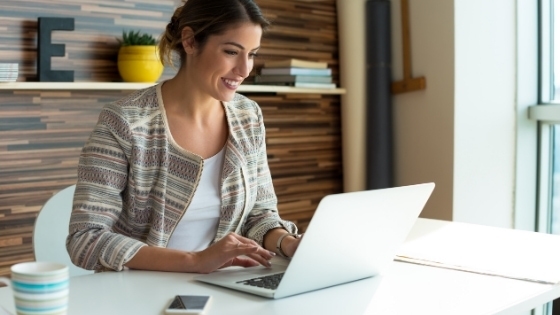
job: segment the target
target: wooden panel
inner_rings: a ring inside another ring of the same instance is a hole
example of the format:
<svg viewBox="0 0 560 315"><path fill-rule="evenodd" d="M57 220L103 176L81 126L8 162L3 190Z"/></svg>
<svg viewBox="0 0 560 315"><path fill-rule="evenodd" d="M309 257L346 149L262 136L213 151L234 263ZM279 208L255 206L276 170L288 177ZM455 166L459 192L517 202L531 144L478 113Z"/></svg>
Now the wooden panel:
<svg viewBox="0 0 560 315"><path fill-rule="evenodd" d="M108 102L118 99L128 92L112 91L59 90L55 91L0 91L0 276L8 275L10 264L33 260L32 241L33 224L40 208L54 193L75 182L77 161L80 150L92 129L102 106ZM117 0L113 1L93 0L77 2L58 0L3 0L0 15L0 62L19 62L21 71L20 81L34 81L36 69L36 20L38 16L76 17L76 30L72 32L55 32L55 40L66 44L67 56L53 60L53 70L74 70L76 82L119 81L115 63L118 46L115 37L119 36L123 28L129 29L141 24L142 29L157 35L168 20L176 1ZM265 120L269 161L282 217L295 222L304 230L320 200L324 195L342 191L340 123L340 97L336 95L302 94L244 93L261 104ZM335 1L295 1L257 0L267 17L273 21L273 26L264 38L259 56L255 62L256 70L266 60L292 57L328 62L338 83L338 48ZM162 80L173 76L173 70L167 68Z"/></svg>
<svg viewBox="0 0 560 315"><path fill-rule="evenodd" d="M2 7L0 15L0 62L19 62L20 76L17 81L37 81L36 71L37 17L70 17L75 19L75 31L53 31L52 38L54 43L61 43L65 45L66 53L65 57L52 57L52 70L74 70L74 81L121 81L116 66L117 55L119 46L117 39L121 37L123 30L134 30L139 29L158 37L168 22L178 0L150 2L139 0L123 0L109 1L97 0L79 1L57 0L2 0ZM174 71L167 68L163 78L169 77Z"/></svg>

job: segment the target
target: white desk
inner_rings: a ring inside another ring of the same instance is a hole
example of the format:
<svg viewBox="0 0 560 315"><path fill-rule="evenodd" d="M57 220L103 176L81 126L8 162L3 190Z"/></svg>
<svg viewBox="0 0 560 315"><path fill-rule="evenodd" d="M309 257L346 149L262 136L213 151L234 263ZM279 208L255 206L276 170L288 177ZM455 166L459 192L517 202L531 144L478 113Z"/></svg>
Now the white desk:
<svg viewBox="0 0 560 315"><path fill-rule="evenodd" d="M560 296L560 286L543 284L405 263L394 262L390 270L382 277L371 278L278 300L272 300L206 284L192 281L193 274L166 273L138 271L110 272L71 278L70 289L70 315L127 314L163 314L163 309L175 294L207 294L213 296L213 301L207 314L272 314L276 315L321 314L342 314L346 315L361 314L392 315L427 314L434 315L517 314L528 311ZM0 288L0 304L10 311L14 312L11 292L9 288ZM425 223L421 218L416 224Z"/></svg>

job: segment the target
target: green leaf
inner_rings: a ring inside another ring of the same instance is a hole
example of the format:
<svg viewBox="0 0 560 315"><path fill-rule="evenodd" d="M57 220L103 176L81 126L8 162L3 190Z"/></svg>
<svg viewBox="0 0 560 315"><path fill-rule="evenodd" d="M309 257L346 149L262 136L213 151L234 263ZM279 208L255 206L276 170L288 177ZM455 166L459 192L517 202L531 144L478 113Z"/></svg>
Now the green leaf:
<svg viewBox="0 0 560 315"><path fill-rule="evenodd" d="M146 33L142 33L138 30L136 31L130 30L127 32L123 30L122 36L122 40L117 39L121 46L145 45L156 45L156 39L150 34Z"/></svg>

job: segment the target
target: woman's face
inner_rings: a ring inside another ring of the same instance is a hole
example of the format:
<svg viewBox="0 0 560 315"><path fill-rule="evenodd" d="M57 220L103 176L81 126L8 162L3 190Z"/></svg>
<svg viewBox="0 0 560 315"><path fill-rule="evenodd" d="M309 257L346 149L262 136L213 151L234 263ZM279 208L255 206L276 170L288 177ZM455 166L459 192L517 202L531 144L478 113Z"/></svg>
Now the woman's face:
<svg viewBox="0 0 560 315"><path fill-rule="evenodd" d="M254 58L259 47L262 34L262 26L246 22L238 25L220 35L210 36L204 46L200 49L195 48L192 57L187 69L191 74L195 76L193 81L198 83L198 88L204 93L220 101L229 101L233 98L237 88L249 74L253 68Z"/></svg>

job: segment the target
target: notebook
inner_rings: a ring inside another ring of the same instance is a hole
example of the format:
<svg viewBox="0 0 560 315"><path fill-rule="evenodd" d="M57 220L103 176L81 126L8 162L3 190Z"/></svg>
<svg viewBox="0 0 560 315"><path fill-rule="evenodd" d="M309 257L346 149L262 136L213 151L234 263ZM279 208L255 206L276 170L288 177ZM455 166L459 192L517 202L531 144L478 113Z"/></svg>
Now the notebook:
<svg viewBox="0 0 560 315"><path fill-rule="evenodd" d="M288 265L273 264L271 268L259 267L220 270L212 273L195 277L196 280L253 294L276 299L350 282L382 274L394 258L399 247L405 240L435 187L434 183L329 195L321 200L293 258Z"/></svg>

